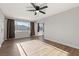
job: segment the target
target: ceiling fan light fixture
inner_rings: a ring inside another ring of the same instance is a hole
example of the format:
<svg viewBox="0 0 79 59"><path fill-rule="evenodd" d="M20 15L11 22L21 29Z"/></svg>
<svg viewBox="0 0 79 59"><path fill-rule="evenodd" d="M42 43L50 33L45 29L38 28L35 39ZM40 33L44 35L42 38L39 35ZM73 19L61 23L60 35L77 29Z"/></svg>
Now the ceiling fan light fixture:
<svg viewBox="0 0 79 59"><path fill-rule="evenodd" d="M35 3L31 3L32 7L33 6L35 10L27 10L30 11L36 12L35 13L36 16L39 12L43 14L47 14L43 11L41 10L45 9L49 7L47 5L42 7L35 5Z"/></svg>
<svg viewBox="0 0 79 59"><path fill-rule="evenodd" d="M38 13L40 11L35 11Z"/></svg>

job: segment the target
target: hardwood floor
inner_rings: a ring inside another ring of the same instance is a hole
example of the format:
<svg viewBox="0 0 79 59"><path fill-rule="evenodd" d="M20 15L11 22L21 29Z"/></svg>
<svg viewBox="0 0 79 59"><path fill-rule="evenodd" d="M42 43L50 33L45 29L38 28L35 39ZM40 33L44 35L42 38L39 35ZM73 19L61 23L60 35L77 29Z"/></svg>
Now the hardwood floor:
<svg viewBox="0 0 79 59"><path fill-rule="evenodd" d="M5 41L0 49L0 56L20 56L19 50L18 49L16 43L26 41L30 40L30 38L27 38L23 39L18 39L12 40L14 39Z"/></svg>
<svg viewBox="0 0 79 59"><path fill-rule="evenodd" d="M32 38L26 38L22 39L18 39L5 41L0 49L0 56L20 56L20 54L17 46L16 43L20 42L29 41L27 40L32 40ZM59 48L65 51L69 52L69 56L79 56L79 49L77 49L63 45L55 42L52 42L48 40L43 40L43 42L47 43L54 46Z"/></svg>
<svg viewBox="0 0 79 59"><path fill-rule="evenodd" d="M44 40L44 42L45 42L56 47L68 52L69 54L69 56L79 56L79 49L74 48L64 45L54 42L48 40Z"/></svg>

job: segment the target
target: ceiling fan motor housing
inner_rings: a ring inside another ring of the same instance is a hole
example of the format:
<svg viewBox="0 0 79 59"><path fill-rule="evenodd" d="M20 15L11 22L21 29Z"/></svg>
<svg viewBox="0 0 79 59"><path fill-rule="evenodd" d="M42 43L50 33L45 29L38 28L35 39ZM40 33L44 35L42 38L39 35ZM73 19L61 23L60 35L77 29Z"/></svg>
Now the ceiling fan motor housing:
<svg viewBox="0 0 79 59"><path fill-rule="evenodd" d="M38 6L36 6L36 10L39 10L41 8Z"/></svg>

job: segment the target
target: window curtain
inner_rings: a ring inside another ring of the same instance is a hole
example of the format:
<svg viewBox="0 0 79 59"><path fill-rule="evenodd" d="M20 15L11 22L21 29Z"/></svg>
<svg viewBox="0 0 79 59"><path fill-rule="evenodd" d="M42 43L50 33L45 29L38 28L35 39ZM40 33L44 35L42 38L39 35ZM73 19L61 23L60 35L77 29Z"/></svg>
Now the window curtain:
<svg viewBox="0 0 79 59"><path fill-rule="evenodd" d="M15 38L15 21L12 19L8 19L7 22L7 36L8 40L10 38Z"/></svg>
<svg viewBox="0 0 79 59"><path fill-rule="evenodd" d="M38 27L37 32L39 32L39 24L38 22Z"/></svg>
<svg viewBox="0 0 79 59"><path fill-rule="evenodd" d="M30 35L32 38L35 34L35 27L34 22L30 22L31 32L30 31Z"/></svg>

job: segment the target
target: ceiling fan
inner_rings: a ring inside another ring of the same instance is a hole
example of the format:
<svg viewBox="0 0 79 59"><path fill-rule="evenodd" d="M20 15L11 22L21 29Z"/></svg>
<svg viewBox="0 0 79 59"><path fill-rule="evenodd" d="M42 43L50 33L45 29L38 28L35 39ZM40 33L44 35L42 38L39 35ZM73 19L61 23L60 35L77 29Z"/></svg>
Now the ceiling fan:
<svg viewBox="0 0 79 59"><path fill-rule="evenodd" d="M36 16L38 12L42 13L43 14L47 14L43 11L42 10L49 7L47 6L45 6L41 7L37 5L34 4L36 3L31 3L31 4L34 8L34 10L27 10L30 11L36 12L35 13Z"/></svg>

